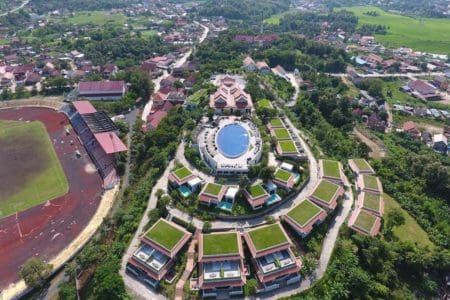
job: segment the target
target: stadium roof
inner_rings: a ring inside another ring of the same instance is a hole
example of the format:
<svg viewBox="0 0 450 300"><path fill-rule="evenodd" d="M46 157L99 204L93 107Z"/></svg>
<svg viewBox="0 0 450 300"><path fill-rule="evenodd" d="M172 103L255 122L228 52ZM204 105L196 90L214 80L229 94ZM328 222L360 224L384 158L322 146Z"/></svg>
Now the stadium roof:
<svg viewBox="0 0 450 300"><path fill-rule="evenodd" d="M97 111L93 105L88 101L74 101L73 104L75 108L79 113L80 115L92 113L98 112Z"/></svg>
<svg viewBox="0 0 450 300"><path fill-rule="evenodd" d="M110 154L122 152L127 151L127 148L117 135L113 132L104 132L100 133L97 133L94 135L97 141L105 152L105 153Z"/></svg>
<svg viewBox="0 0 450 300"><path fill-rule="evenodd" d="M99 111L96 112L82 115L82 117L90 129L93 133L97 133L115 131L118 129L114 123L105 112Z"/></svg>

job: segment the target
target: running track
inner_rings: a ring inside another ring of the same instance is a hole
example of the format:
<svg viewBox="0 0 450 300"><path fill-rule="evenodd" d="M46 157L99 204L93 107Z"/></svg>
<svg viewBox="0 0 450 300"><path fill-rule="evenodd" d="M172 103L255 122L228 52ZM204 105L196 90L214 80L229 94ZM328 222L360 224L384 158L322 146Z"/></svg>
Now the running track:
<svg viewBox="0 0 450 300"><path fill-rule="evenodd" d="M65 126L70 124L68 118L63 113L59 113L51 109L31 107L0 109L0 119L7 120L37 120L42 122L46 127L69 183L69 192L65 195L0 220L0 290L19 279L17 273L21 266L29 257L36 256L47 261L56 255L68 245L84 228L94 214L100 202L103 191L101 178L97 172L89 173L85 172L85 166L92 163L85 149L80 143L72 128L69 135L65 134ZM78 148L81 154L81 158L75 158L75 152ZM72 139L74 144L70 145Z"/></svg>

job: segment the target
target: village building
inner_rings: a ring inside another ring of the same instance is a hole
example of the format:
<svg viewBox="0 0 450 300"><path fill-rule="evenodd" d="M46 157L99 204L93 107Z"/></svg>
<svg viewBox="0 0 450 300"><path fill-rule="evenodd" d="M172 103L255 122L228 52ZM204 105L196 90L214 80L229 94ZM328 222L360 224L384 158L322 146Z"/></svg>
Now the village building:
<svg viewBox="0 0 450 300"><path fill-rule="evenodd" d="M80 82L78 85L78 97L90 100L102 100L106 101L113 100L118 100L124 96L126 92L126 86L124 81L87 81L85 82Z"/></svg>

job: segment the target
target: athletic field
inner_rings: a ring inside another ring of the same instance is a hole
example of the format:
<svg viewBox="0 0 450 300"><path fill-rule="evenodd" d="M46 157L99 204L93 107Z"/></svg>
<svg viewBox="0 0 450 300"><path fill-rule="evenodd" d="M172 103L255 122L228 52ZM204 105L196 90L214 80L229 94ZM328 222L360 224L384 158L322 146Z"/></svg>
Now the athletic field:
<svg viewBox="0 0 450 300"><path fill-rule="evenodd" d="M68 182L50 139L44 126L41 122L0 121L0 218L16 213L63 195L68 192Z"/></svg>
<svg viewBox="0 0 450 300"><path fill-rule="evenodd" d="M359 19L359 27L363 24L377 24L388 26L388 34L384 35L376 35L377 40L389 47L405 47L412 48L417 51L439 54L450 54L450 19L430 18L414 18L384 11L379 8L370 6L355 6L341 8L353 12ZM374 11L378 13L378 16L370 16L365 13Z"/></svg>

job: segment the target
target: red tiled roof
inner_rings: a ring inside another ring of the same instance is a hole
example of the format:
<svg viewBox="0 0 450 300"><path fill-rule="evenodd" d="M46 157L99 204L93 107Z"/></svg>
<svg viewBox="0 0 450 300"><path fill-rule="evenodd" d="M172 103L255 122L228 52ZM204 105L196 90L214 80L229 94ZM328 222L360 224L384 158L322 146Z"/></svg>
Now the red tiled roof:
<svg viewBox="0 0 450 300"><path fill-rule="evenodd" d="M79 85L79 90L81 94L85 93L102 92L115 92L122 93L123 90L125 85L124 81L88 81L84 82L80 82Z"/></svg>
<svg viewBox="0 0 450 300"><path fill-rule="evenodd" d="M167 114L167 112L163 110L159 110L149 116L147 120L148 120L148 125L155 129L159 126L159 124L164 118Z"/></svg>
<svg viewBox="0 0 450 300"><path fill-rule="evenodd" d="M94 135L96 139L104 151L108 154L117 153L127 151L127 148L117 135L116 133L112 132L105 132L101 133L98 133Z"/></svg>
<svg viewBox="0 0 450 300"><path fill-rule="evenodd" d="M75 108L81 115L85 114L94 113L97 111L93 105L88 101L74 101L73 104Z"/></svg>

